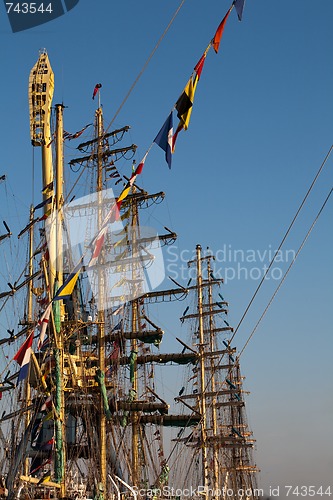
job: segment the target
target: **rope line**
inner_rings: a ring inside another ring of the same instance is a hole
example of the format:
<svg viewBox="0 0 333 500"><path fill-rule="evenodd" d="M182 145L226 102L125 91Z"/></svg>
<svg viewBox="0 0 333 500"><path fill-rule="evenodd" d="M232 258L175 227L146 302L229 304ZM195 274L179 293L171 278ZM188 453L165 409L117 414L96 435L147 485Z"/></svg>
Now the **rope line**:
<svg viewBox="0 0 333 500"><path fill-rule="evenodd" d="M276 257L279 253L291 230L295 222L305 203L313 188L331 153L333 149L333 145L332 144L322 163L311 184L298 209L287 230L279 246L269 264L251 299L242 316L230 340L232 342L238 330L256 297L266 277L274 262Z"/></svg>
<svg viewBox="0 0 333 500"><path fill-rule="evenodd" d="M333 191L332 187L312 224L302 242L297 251L288 268L284 274L279 284L275 290L262 314L256 324L248 338L239 354L235 360L238 361L254 334L262 320L266 314L269 308L282 285L290 271L298 256L300 252L304 246L308 238L320 216Z"/></svg>
<svg viewBox="0 0 333 500"><path fill-rule="evenodd" d="M105 131L106 134L114 122L133 90L143 74L147 67L150 61L154 55L163 39L167 33L173 23L179 12L186 0L182 0L176 11L158 41L139 73L133 83L117 110L111 121Z"/></svg>

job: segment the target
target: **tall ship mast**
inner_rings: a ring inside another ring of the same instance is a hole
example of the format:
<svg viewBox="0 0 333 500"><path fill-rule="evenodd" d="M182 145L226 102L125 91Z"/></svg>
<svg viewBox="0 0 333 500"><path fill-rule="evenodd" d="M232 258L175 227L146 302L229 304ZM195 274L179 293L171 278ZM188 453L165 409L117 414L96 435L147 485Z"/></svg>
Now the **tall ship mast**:
<svg viewBox="0 0 333 500"><path fill-rule="evenodd" d="M159 288L163 258L162 249L176 240L177 234L165 227L159 232L141 225L142 213L163 201L164 192L149 193L139 186L138 168L133 161L136 145L122 145L129 126L106 132L99 93L95 121L72 135L64 130L62 103L55 106L55 130L50 130L54 79L47 53L43 50L31 72L29 83L30 122L32 147L41 148L43 202L31 208L28 225L18 234L21 239L28 237L29 251L23 282L0 295L6 301L21 291L28 292L24 313L17 332L0 342L12 346L17 341L22 345L13 358L21 367L14 375L9 370L0 387L7 406L0 420L3 449L0 464L3 477L2 495L9 498L106 499L137 497L171 498L182 497L185 489L192 488L190 497L256 498L256 469L251 454L254 442L247 425L239 363L228 339L230 325L219 326L216 318L227 314L227 304L220 293L215 298L215 288L222 284L213 277L212 257L202 257L200 245L196 250L196 257L192 263L196 270L196 284L184 286L173 280L172 288ZM187 300L193 293L196 297L194 312L185 312L180 321L195 325L187 342L177 337L174 353L166 353L161 349L164 332L151 312L159 302L166 308L172 300ZM158 382L156 366L179 365L189 370L188 381L174 400L166 401ZM90 126L95 134L77 146L78 154L67 163L75 176L74 186L67 186L63 160L65 140L78 139ZM120 173L116 162L130 160L128 175ZM43 215L37 218L36 211L42 207ZM74 190L78 184L89 189L81 190Z"/></svg>
<svg viewBox="0 0 333 500"><path fill-rule="evenodd" d="M211 252L203 256L201 246L197 244L195 258L188 265L196 271L196 282L191 286L191 279L188 288L195 296L193 312L186 308L180 321L191 323L189 343L197 354L197 363L188 374L177 400L188 405L201 416L200 424L195 430L182 435L175 441L188 448L184 466L184 483L188 483L188 489L193 484L201 485L201 493L206 493L209 498L258 498L257 475L258 470L253 461L252 451L255 443L251 432L248 427L245 408L243 384L239 362L236 355L236 349L228 339L233 333L233 329L227 321L228 303L224 298L221 287L223 280L214 277L214 257Z"/></svg>

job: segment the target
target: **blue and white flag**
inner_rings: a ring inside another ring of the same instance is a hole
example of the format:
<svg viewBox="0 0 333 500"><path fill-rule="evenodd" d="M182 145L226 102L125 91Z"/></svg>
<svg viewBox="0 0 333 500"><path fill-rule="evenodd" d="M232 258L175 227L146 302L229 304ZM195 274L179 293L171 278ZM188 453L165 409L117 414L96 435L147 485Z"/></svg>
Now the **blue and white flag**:
<svg viewBox="0 0 333 500"><path fill-rule="evenodd" d="M170 170L171 169L172 155L172 150L173 128L173 122L172 111L170 114L157 135L153 141L165 151L165 158L167 162Z"/></svg>

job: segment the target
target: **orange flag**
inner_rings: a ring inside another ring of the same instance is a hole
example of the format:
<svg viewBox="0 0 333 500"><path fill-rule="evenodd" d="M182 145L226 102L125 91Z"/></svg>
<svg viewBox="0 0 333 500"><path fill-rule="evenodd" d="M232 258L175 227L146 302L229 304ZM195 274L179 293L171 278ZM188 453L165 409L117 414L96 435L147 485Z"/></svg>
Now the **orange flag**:
<svg viewBox="0 0 333 500"><path fill-rule="evenodd" d="M218 27L214 37L212 41L212 45L216 53L218 53L220 42L222 37L226 22L230 13L232 9L232 7L230 7L227 13L223 19Z"/></svg>

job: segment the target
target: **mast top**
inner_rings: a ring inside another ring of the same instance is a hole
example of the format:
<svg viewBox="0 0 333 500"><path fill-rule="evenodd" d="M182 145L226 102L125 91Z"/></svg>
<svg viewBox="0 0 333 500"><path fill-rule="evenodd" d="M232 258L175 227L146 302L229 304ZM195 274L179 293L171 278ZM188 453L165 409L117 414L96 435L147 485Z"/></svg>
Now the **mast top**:
<svg viewBox="0 0 333 500"><path fill-rule="evenodd" d="M30 72L29 81L29 104L31 141L33 146L40 146L47 145L50 141L50 119L51 107L54 90L54 76L46 50L42 48L39 52L39 57L36 63Z"/></svg>

